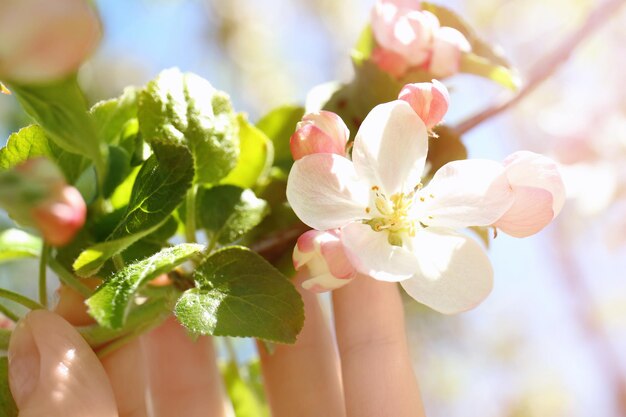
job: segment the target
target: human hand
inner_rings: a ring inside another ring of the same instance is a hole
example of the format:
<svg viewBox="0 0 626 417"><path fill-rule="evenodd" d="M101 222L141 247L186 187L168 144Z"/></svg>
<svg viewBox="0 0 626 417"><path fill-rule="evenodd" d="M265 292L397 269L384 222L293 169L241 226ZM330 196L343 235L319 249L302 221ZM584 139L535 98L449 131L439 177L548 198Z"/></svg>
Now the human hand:
<svg viewBox="0 0 626 417"><path fill-rule="evenodd" d="M172 318L153 331L99 360L95 354L72 326L58 315L45 311L34 311L19 323L9 346L11 388L22 417L32 416L155 417L183 416L233 416L222 387L211 338L203 337L194 342ZM408 417L423 416L423 411L406 341L401 300L396 284L360 278L333 293L335 341L315 294L302 290L307 321L295 345L279 345L271 356L259 346L265 386L273 417L309 416ZM296 278L296 286L306 277L301 273Z"/></svg>

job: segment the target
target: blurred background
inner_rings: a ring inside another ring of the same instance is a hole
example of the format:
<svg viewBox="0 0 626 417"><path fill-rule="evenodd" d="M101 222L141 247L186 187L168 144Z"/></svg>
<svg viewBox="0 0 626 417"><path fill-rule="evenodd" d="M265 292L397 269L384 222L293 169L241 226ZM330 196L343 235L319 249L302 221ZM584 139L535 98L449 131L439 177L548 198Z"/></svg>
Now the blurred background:
<svg viewBox="0 0 626 417"><path fill-rule="evenodd" d="M472 157L500 160L515 150L526 149L550 155L562 163L569 199L558 220L541 234L520 241L502 234L493 241L490 251L496 278L493 294L476 310L457 316L443 316L407 301L407 329L428 415L434 417L479 416L488 417L626 416L626 89L623 82L626 71L626 6L583 43L557 73L513 109L478 126L463 137ZM304 102L308 90L322 82L351 79L349 52L368 19L373 0L263 0L107 0L98 2L106 34L98 52L79 76L91 102L119 95L126 84L144 85L162 69L174 66L199 74L232 96L236 110L247 112L253 122L276 105ZM522 76L565 36L578 28L599 0L439 0L465 17L485 39L500 45ZM502 88L476 77L459 75L444 81L452 92L452 108L445 121L454 125L502 97ZM11 96L0 96L0 142L28 121ZM35 274L37 264L7 264L0 269L0 284L6 284L10 276ZM248 342L237 342L239 361L252 361L256 353ZM24 280L20 290L34 295L35 290Z"/></svg>

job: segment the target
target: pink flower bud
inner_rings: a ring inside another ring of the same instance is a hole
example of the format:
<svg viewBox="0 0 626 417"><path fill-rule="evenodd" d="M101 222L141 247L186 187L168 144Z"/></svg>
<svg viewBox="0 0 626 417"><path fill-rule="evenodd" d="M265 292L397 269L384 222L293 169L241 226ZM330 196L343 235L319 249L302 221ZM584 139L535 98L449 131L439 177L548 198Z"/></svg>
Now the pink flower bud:
<svg viewBox="0 0 626 417"><path fill-rule="evenodd" d="M514 202L511 208L493 225L510 235L516 237L527 237L540 231L554 219L562 209L565 199L565 188L557 164L549 158L541 155L526 151L520 151L512 154L504 160L505 174L514 193Z"/></svg>
<svg viewBox="0 0 626 417"><path fill-rule="evenodd" d="M432 53L428 67L428 70L434 75L439 78L447 77L455 74L459 71L462 55L465 52L471 51L471 46L469 42L462 33L455 29L448 27L442 27L437 30L434 35L434 41L432 47Z"/></svg>
<svg viewBox="0 0 626 417"><path fill-rule="evenodd" d="M345 156L345 148L349 138L349 130L343 121L337 114L327 111L319 111L319 112L307 114L303 118L297 125L295 133L290 137L290 147L293 158L297 160L307 155L318 153L332 153Z"/></svg>
<svg viewBox="0 0 626 417"><path fill-rule="evenodd" d="M0 78L25 83L45 82L62 78L77 70L83 61L93 52L101 37L101 24L93 7L88 0L21 0L0 2Z"/></svg>
<svg viewBox="0 0 626 417"><path fill-rule="evenodd" d="M324 231L310 230L299 237L293 253L294 268L298 270L306 266L311 277L302 283L302 287L308 290L316 292L323 292L339 288L350 282L356 275L356 270L348 260L341 242L339 229Z"/></svg>
<svg viewBox="0 0 626 417"><path fill-rule="evenodd" d="M429 49L433 39L433 33L439 26L439 21L431 12L421 11L419 1L403 0L379 0L372 9L371 20L372 31L379 47L385 50L393 52L401 56L406 62L408 66L418 66L424 63L428 58L430 53Z"/></svg>
<svg viewBox="0 0 626 417"><path fill-rule="evenodd" d="M46 201L32 209L32 216L36 225L41 232L45 241L54 246L62 246L70 242L78 231L81 229L85 221L86 213L86 205L79 191L75 188L71 186L64 186L59 192L54 194Z"/></svg>
<svg viewBox="0 0 626 417"><path fill-rule="evenodd" d="M449 94L447 89L443 84L433 79L431 83L417 83L405 85L401 91L398 98L409 103L413 109L425 124L428 129L431 129L440 122L448 110L449 102Z"/></svg>
<svg viewBox="0 0 626 417"><path fill-rule="evenodd" d="M394 52L377 46L373 51L370 59L383 71L387 73L397 80L402 77L409 71L409 66L404 57Z"/></svg>

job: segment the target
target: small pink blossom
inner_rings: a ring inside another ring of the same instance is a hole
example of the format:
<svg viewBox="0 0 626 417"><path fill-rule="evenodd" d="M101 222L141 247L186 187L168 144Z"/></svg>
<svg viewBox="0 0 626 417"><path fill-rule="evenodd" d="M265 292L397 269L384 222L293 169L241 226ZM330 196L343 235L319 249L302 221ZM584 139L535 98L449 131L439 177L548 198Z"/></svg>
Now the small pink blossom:
<svg viewBox="0 0 626 417"><path fill-rule="evenodd" d="M504 160L505 173L510 186L514 194L514 202L510 209L493 225L513 237L526 237L537 233L549 224L559 213L564 205L565 197L565 188L557 164L549 158L541 155L526 151L520 151L512 154Z"/></svg>
<svg viewBox="0 0 626 417"><path fill-rule="evenodd" d="M62 78L77 70L82 63L94 50L98 44L102 33L100 21L92 4L86 0L21 0L0 2L0 78L25 83L33 83L46 82Z"/></svg>
<svg viewBox="0 0 626 417"><path fill-rule="evenodd" d="M434 33L434 41L432 47L432 52L428 66L428 70L435 76L439 78L447 77L455 74L459 71L463 53L471 52L471 45L462 33L455 29L448 27L441 27Z"/></svg>
<svg viewBox="0 0 626 417"><path fill-rule="evenodd" d="M290 137L290 147L294 160L298 160L307 155L318 153L332 153L344 156L346 145L349 139L349 130L341 118L337 114L327 111L320 111L305 115L297 125L295 133Z"/></svg>
<svg viewBox="0 0 626 417"><path fill-rule="evenodd" d="M436 125L441 122L448 109L449 103L449 94L447 89L443 84L433 79L431 83L417 83L405 85L401 91L398 98L407 102L422 120L428 129L432 129Z"/></svg>
<svg viewBox="0 0 626 417"><path fill-rule="evenodd" d="M84 224L86 216L86 205L80 193L76 188L66 185L41 204L32 209L32 216L35 223L42 234L45 241L54 246L62 246L70 242Z"/></svg>
<svg viewBox="0 0 626 417"><path fill-rule="evenodd" d="M322 292L342 287L351 281L356 275L356 269L349 263L340 239L340 230L323 231L311 230L306 232L299 237L293 253L294 268L298 270L305 266L308 268L310 278L302 283L303 288L316 292Z"/></svg>

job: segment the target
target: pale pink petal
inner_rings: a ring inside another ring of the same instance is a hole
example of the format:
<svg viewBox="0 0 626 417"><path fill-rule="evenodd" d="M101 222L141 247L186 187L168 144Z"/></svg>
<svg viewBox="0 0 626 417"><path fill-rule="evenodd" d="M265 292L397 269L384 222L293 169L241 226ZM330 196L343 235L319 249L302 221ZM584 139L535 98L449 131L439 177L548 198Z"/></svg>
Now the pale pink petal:
<svg viewBox="0 0 626 417"><path fill-rule="evenodd" d="M382 281L400 281L408 278L415 273L417 264L416 255L412 252L403 247L391 245L388 240L388 232L374 232L369 225L358 223L353 223L341 229L341 239L351 264L360 272Z"/></svg>
<svg viewBox="0 0 626 417"><path fill-rule="evenodd" d="M512 206L514 199L513 191L509 185L502 165L492 161L475 159L449 162L438 170L428 185L418 193L412 208L414 216L427 226L439 226L454 229L472 226L485 226L493 224Z"/></svg>
<svg viewBox="0 0 626 417"><path fill-rule="evenodd" d="M398 100L376 106L367 116L360 127L355 139L352 156L357 174L368 181L371 186L378 186L388 197L398 192L411 190L419 183L424 166L428 149L428 135L426 127L422 121L405 101Z"/></svg>
<svg viewBox="0 0 626 417"><path fill-rule="evenodd" d="M306 224L314 229L323 230L338 228L352 221L367 217L365 210L369 201L369 193L368 186L360 181L355 172L352 162L345 158L334 154L312 154L295 162L290 172L286 189L287 198L296 215Z"/></svg>
<svg viewBox="0 0 626 417"><path fill-rule="evenodd" d="M518 151L508 156L503 162L508 180L513 188L521 186L530 187L541 188L550 192L553 196L552 209L554 218L560 212L564 204L565 198L565 188L557 163L545 156L527 151Z"/></svg>
<svg viewBox="0 0 626 417"><path fill-rule="evenodd" d="M477 242L470 238L450 231L429 228L418 231L413 241L413 248L417 253L418 269L413 277L400 283L404 289L414 299L442 313L453 314L468 310L477 306L488 296L492 289L493 271L490 261L483 249Z"/></svg>
<svg viewBox="0 0 626 417"><path fill-rule="evenodd" d="M383 71L389 74L394 78L398 79L404 76L407 72L409 68L409 65L403 56L394 52L377 46L373 51L370 59Z"/></svg>
<svg viewBox="0 0 626 417"><path fill-rule="evenodd" d="M513 188L515 196L515 201L513 206L493 225L509 235L520 238L530 236L540 231L553 220L553 197L551 193L545 189L532 187L519 186Z"/></svg>
<svg viewBox="0 0 626 417"><path fill-rule="evenodd" d="M436 125L441 122L448 109L449 103L449 94L446 87L436 79L428 83L416 83L404 85L397 99L406 101L424 122L428 129L432 129Z"/></svg>
<svg viewBox="0 0 626 417"><path fill-rule="evenodd" d="M471 47L464 35L456 29L448 27L443 27L435 32L431 58L429 64L429 71L434 75L440 78L450 76L458 72L459 70L462 53L471 51Z"/></svg>

